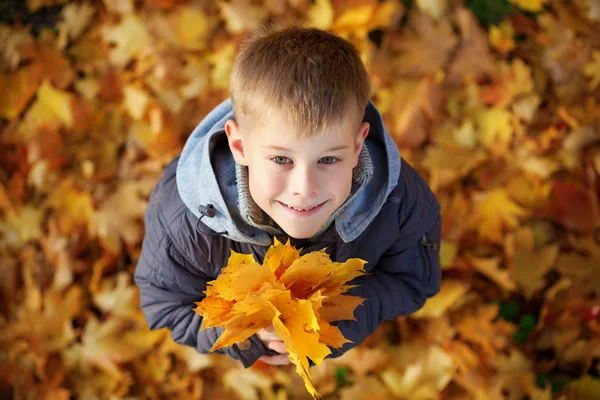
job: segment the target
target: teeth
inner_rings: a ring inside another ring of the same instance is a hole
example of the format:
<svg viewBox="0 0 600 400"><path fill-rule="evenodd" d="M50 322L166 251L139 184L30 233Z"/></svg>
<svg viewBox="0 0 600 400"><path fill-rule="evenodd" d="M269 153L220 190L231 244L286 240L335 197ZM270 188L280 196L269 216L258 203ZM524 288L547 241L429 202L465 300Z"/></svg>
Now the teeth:
<svg viewBox="0 0 600 400"><path fill-rule="evenodd" d="M290 208L300 211L307 211L312 209L316 207L312 207L307 209L297 208L292 206L286 205Z"/></svg>

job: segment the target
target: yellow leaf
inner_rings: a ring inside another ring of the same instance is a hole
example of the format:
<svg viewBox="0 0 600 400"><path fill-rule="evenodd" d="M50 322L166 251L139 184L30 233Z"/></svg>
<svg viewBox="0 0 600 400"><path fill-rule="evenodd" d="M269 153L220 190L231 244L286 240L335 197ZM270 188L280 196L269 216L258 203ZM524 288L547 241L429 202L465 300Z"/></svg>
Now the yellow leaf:
<svg viewBox="0 0 600 400"><path fill-rule="evenodd" d="M208 296L203 302L194 302L197 306L194 311L203 316L202 322L200 330L221 325L231 316L231 312L232 306L236 303L218 297Z"/></svg>
<svg viewBox="0 0 600 400"><path fill-rule="evenodd" d="M538 12L543 10L544 4L549 0L509 0L509 2L513 4L526 11L534 12Z"/></svg>
<svg viewBox="0 0 600 400"><path fill-rule="evenodd" d="M578 379L569 382L568 387L569 392L573 399L581 399L583 400L600 398L600 379L593 377L589 375L586 375Z"/></svg>
<svg viewBox="0 0 600 400"><path fill-rule="evenodd" d="M174 32L177 46L184 47L188 49L201 50L206 47L207 39L210 33L211 21L205 14L200 11L188 6L178 6L168 17L171 26Z"/></svg>
<svg viewBox="0 0 600 400"><path fill-rule="evenodd" d="M346 343L352 342L344 337L338 327L330 325L330 324L324 321L319 321L319 341L324 344L331 347L340 348Z"/></svg>
<svg viewBox="0 0 600 400"><path fill-rule="evenodd" d="M37 98L27 112L23 121L19 127L23 139L28 140L43 126L55 127L63 125L70 129L73 126L74 120L72 105L72 97L69 93L53 88L46 79L40 86L37 92Z"/></svg>
<svg viewBox="0 0 600 400"><path fill-rule="evenodd" d="M100 237L105 248L117 254L121 248L121 239L130 244L139 243L143 236L143 228L139 220L143 217L147 204L147 199L149 195L156 183L155 179L148 178L143 180L122 182L116 191L104 201L100 209L95 212L89 222L88 226L88 230L93 237Z"/></svg>
<svg viewBox="0 0 600 400"><path fill-rule="evenodd" d="M267 16L267 10L263 7L256 6L249 2L242 0L234 0L229 2L221 1L217 2L219 8L222 16L226 23L227 31L233 34L241 33L259 27L261 23Z"/></svg>
<svg viewBox="0 0 600 400"><path fill-rule="evenodd" d="M127 85L124 89L124 108L128 111L132 118L137 120L141 119L144 115L149 101L149 96L147 92L133 85Z"/></svg>
<svg viewBox="0 0 600 400"><path fill-rule="evenodd" d="M334 12L330 0L316 0L310 7L307 13L307 26L314 27L323 30L329 30L332 25L334 16Z"/></svg>
<svg viewBox="0 0 600 400"><path fill-rule="evenodd" d="M504 21L498 26L491 26L489 30L489 39L491 46L500 52L504 54L508 53L513 50L516 46L514 41L514 37L515 33L512 25L510 21Z"/></svg>
<svg viewBox="0 0 600 400"><path fill-rule="evenodd" d="M273 319L277 314L276 310L265 300L256 296L248 296L241 302L236 304L235 312L232 312L233 317L229 318L225 323L225 330L214 344L210 350L211 352L229 346L247 339L262 329L268 327ZM254 308L251 312L245 314L245 308Z"/></svg>
<svg viewBox="0 0 600 400"><path fill-rule="evenodd" d="M310 376L308 358L309 358L316 364L320 364L331 352L327 346L319 342L319 336L318 332L307 329L307 325L311 323L311 320L316 321L316 317L309 301L294 300L297 306L293 308L288 306L281 316L273 319L273 324L275 332L283 341L286 345L286 350L289 354L289 359L296 367L296 372L303 378L307 391L314 397L318 397Z"/></svg>
<svg viewBox="0 0 600 400"><path fill-rule="evenodd" d="M118 66L123 67L135 58L140 57L151 45L151 40L141 19L136 14L126 14L116 26L105 26L102 30L103 39L108 43L113 43L116 45L111 50L109 54L110 61Z"/></svg>
<svg viewBox="0 0 600 400"><path fill-rule="evenodd" d="M522 228L508 235L505 241L505 249L512 266L511 270L513 280L523 291L527 298L531 298L536 292L545 287L546 283L544 276L553 266L557 259L559 248L558 244L551 245L539 250L534 249L533 232L530 228Z"/></svg>
<svg viewBox="0 0 600 400"><path fill-rule="evenodd" d="M74 40L78 38L90 22L95 12L95 8L88 3L69 3L63 8L61 13L62 17L62 21L58 24L59 36L62 41L60 48L65 48L68 40Z"/></svg>
<svg viewBox="0 0 600 400"><path fill-rule="evenodd" d="M439 20L443 15L445 13L448 6L448 0L417 0L416 3L419 8L420 9L436 20Z"/></svg>
<svg viewBox="0 0 600 400"><path fill-rule="evenodd" d="M499 350L503 350L508 344L510 339L509 336L516 331L517 327L512 324L496 318L498 315L498 307L495 305L481 305L474 313L468 312L455 324L456 331L461 335L461 339L467 342L478 345L481 349L480 356L491 358L497 356Z"/></svg>
<svg viewBox="0 0 600 400"><path fill-rule="evenodd" d="M349 288L347 282L364 273L365 260L351 259L344 263L332 262L324 249L299 256L299 251L292 247L289 240L285 246L275 238L274 243L268 250L262 265L255 263L254 257L233 252L216 280L210 282L205 291L206 296L201 302L197 302L195 311L204 317L201 329L212 327L225 327L224 331L212 347L212 351L243 341L260 330L272 324L276 333L284 342L291 362L295 364L297 373L301 376L307 389L314 397L318 397L310 376L308 359L319 365L331 351L328 346L339 348L349 341L345 339L338 328L329 324L332 320L353 319L354 308L363 302L362 298L340 295Z"/></svg>
<svg viewBox="0 0 600 400"><path fill-rule="evenodd" d="M399 56L394 62L394 66L399 76L422 77L434 74L444 68L450 57L450 52L458 45L458 40L449 21L443 19L436 23L428 16L423 13L414 13L408 20L409 30L405 35L394 37L393 48L399 52Z"/></svg>
<svg viewBox="0 0 600 400"><path fill-rule="evenodd" d="M575 251L560 254L557 263L557 269L563 276L572 277L578 293L586 294L587 293L600 293L600 247L591 235L579 238L570 237L570 242Z"/></svg>
<svg viewBox="0 0 600 400"><path fill-rule="evenodd" d="M583 73L587 76L591 78L590 84L589 85L591 90L595 90L600 84L600 51L594 51L592 54L593 59L591 60L583 66Z"/></svg>
<svg viewBox="0 0 600 400"><path fill-rule="evenodd" d="M36 92L40 84L41 78L39 69L31 66L27 66L12 73L0 75L0 87L2 87L4 92L3 96L0 96L0 118L5 118L11 120L17 117L24 109Z"/></svg>
<svg viewBox="0 0 600 400"><path fill-rule="evenodd" d="M440 264L442 269L446 269L452 267L458 253L458 244L454 241L446 240L442 239L440 246Z"/></svg>
<svg viewBox="0 0 600 400"><path fill-rule="evenodd" d="M442 390L450 383L455 369L455 364L450 355L437 344L427 347L412 345L401 345L395 349L396 356L391 359L391 365L380 374L385 385L397 398L408 399L419 399L423 400L437 398Z"/></svg>
<svg viewBox="0 0 600 400"><path fill-rule="evenodd" d="M503 189L494 189L489 191L476 193L473 194L473 211L470 220L470 225L476 229L480 237L485 238L497 243L502 243L505 228L513 228L519 224L519 218L528 215L526 211L511 200Z"/></svg>
<svg viewBox="0 0 600 400"><path fill-rule="evenodd" d="M227 90L229 87L229 78L233 64L234 58L236 51L234 44L228 42L227 44L218 49L210 55L207 58L212 67L211 74L211 80L212 86L216 89L220 89Z"/></svg>
<svg viewBox="0 0 600 400"><path fill-rule="evenodd" d="M517 288L508 270L499 268L500 258L480 258L470 257L469 259L474 265L475 269L497 284L503 289L507 291L515 291Z"/></svg>
<svg viewBox="0 0 600 400"><path fill-rule="evenodd" d="M240 301L246 297L248 293L254 292L261 288L264 283L274 279L274 273L266 266L262 266L259 264L250 264L240 263L223 270L222 275L223 279L219 279L209 282L219 294L220 297L226 300L231 300Z"/></svg>
<svg viewBox="0 0 600 400"><path fill-rule="evenodd" d="M362 305L365 299L356 296L340 295L329 297L322 302L322 307L317 310L322 320L328 322L340 320L357 320L354 316L354 311L357 306Z"/></svg>
<svg viewBox="0 0 600 400"><path fill-rule="evenodd" d="M509 111L498 108L493 108L489 109L482 109L476 114L475 119L479 133L479 142L488 148L491 148L500 145L505 146L512 140L513 130L511 123L512 115Z"/></svg>
<svg viewBox="0 0 600 400"><path fill-rule="evenodd" d="M465 296L471 286L466 283L455 280L444 280L441 285L440 292L426 301L423 307L410 316L416 318L440 318L447 310L451 308Z"/></svg>
<svg viewBox="0 0 600 400"><path fill-rule="evenodd" d="M299 251L290 245L289 239L285 245L279 242L275 236L274 241L274 245L269 248L265 255L263 263L264 264L268 265L271 270L275 275L278 280L281 276L296 259L300 258Z"/></svg>
<svg viewBox="0 0 600 400"><path fill-rule="evenodd" d="M323 250L309 253L298 259L284 272L279 281L287 287L295 298L301 298L311 295L318 290L323 289L323 294L336 291L348 280L360 275L365 261L355 259L351 259L344 263L332 263L328 254Z"/></svg>

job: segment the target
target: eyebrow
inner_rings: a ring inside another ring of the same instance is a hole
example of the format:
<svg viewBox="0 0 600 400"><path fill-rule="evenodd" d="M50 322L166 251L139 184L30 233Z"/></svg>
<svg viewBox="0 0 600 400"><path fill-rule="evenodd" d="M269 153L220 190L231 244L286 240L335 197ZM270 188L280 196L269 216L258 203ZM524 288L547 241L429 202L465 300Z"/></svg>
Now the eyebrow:
<svg viewBox="0 0 600 400"><path fill-rule="evenodd" d="M282 147L274 145L270 145L272 146L263 146L263 148L268 149L274 150L291 152L292 150ZM341 145L339 146L335 146L324 151L327 152L332 152L334 151L347 149L350 146L345 145Z"/></svg>

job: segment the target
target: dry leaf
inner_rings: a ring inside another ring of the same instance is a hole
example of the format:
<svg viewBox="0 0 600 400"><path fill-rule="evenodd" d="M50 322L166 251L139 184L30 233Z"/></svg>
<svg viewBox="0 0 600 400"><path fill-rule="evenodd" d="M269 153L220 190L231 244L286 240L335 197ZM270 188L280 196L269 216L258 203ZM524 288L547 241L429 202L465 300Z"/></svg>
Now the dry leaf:
<svg viewBox="0 0 600 400"><path fill-rule="evenodd" d="M252 256L237 253L232 250L228 263L216 280L208 282L205 299L197 303L196 312L204 317L201 330L215 326L223 326L225 330L212 347L211 351L242 341L272 324L276 334L284 341L290 360L296 367L296 371L303 379L307 390L314 397L318 397L310 376L308 359L319 365L331 351L327 346L339 348L348 341L342 335L338 328L329 324L331 320L354 319L353 309L364 300L355 297L340 295L346 291L345 283L364 273L363 266L365 262L359 259L351 259L344 263L332 262L323 249L300 256L298 251L288 243L284 245L275 238L274 243L267 251L263 265L257 264ZM325 317L319 314L323 308Z"/></svg>

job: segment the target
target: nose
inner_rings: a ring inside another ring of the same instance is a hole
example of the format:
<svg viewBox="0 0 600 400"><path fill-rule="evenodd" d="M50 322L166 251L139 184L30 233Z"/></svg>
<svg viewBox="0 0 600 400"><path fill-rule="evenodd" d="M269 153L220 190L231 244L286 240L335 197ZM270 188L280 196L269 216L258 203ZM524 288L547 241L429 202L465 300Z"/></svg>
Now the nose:
<svg viewBox="0 0 600 400"><path fill-rule="evenodd" d="M293 172L290 177L290 183L289 183L292 194L302 197L310 197L318 194L318 187L319 187L317 175L311 168L299 166L295 166Z"/></svg>

